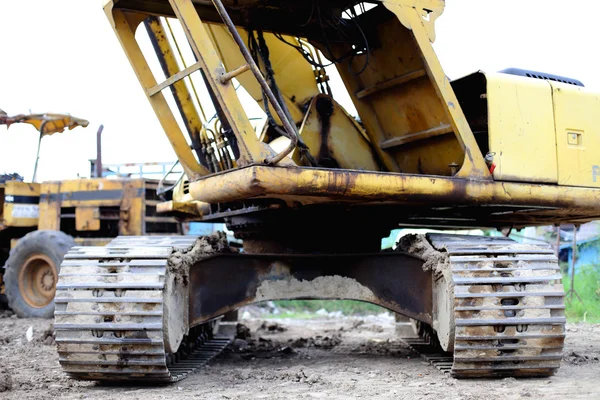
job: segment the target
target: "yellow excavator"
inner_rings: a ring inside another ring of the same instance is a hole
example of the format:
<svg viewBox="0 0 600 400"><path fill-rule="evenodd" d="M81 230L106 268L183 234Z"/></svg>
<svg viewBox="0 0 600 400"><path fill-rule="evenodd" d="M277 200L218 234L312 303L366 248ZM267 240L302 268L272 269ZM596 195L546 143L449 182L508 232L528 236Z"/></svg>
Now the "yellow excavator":
<svg viewBox="0 0 600 400"><path fill-rule="evenodd" d="M565 336L564 293L557 259L551 247L516 243L508 238L436 234L403 236L395 251L380 252L381 239L398 226L443 229L481 228L507 230L532 226L586 222L600 218L599 96L574 79L527 70L509 69L498 73L478 72L450 82L433 50L435 23L445 8L444 0L388 0L361 2L351 0L269 1L261 0L107 0L104 10L185 172L172 200L158 205L158 211L189 221L224 222L243 242L242 252L231 249L221 233L198 238L193 244L162 237L118 238L103 247L75 247L67 254L61 268L56 295L55 329L60 362L65 372L77 379L177 381L196 371L222 349L228 341L216 330L220 316L253 302L280 299L353 299L376 304L417 321L420 333L454 355L450 372L457 378L551 376L560 366ZM262 106L267 122L257 133L243 105L238 83ZM348 94L359 115L352 117L335 101L336 93ZM336 67L344 86L337 87L328 79L327 66ZM217 117L208 119L204 110L209 102Z"/></svg>

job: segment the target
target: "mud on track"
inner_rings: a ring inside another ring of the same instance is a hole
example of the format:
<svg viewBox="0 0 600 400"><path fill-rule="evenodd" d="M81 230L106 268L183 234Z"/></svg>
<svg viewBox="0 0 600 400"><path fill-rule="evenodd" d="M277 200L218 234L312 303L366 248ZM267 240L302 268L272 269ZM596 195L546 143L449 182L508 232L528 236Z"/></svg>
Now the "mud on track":
<svg viewBox="0 0 600 400"><path fill-rule="evenodd" d="M268 320L253 319L243 321L250 329L250 338L238 340L204 370L175 385L153 387L145 386L116 386L71 380L61 372L51 335L50 322L46 320L19 319L2 314L0 318L0 399L83 399L152 400L176 398L221 399L338 399L358 398L379 399L540 399L600 399L600 325L572 324L568 326L565 356L559 374L549 379L456 380L440 373L407 348L395 335L393 319L380 317L303 320ZM34 329L32 340L27 342L26 332L30 326Z"/></svg>

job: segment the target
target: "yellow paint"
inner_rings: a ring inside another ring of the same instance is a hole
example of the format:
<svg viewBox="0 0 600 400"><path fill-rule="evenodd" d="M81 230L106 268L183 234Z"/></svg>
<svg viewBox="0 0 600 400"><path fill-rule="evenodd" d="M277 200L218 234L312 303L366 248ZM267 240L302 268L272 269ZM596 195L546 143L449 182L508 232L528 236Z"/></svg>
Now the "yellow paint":
<svg viewBox="0 0 600 400"><path fill-rule="evenodd" d="M465 151L465 157L458 175L462 177L490 178L490 174L485 164L483 156L479 150L473 134L455 95L437 57L432 46L432 42L435 38L431 23L423 19L423 4L422 8L406 6L411 1L402 1L404 5L397 3L384 3L388 9L394 13L412 32L429 77L437 95L442 102L444 111L452 126L460 146ZM437 3L434 17L442 12L443 2L433 0L429 3ZM418 0L411 3L419 3Z"/></svg>
<svg viewBox="0 0 600 400"><path fill-rule="evenodd" d="M16 196L39 197L40 193L40 185L36 183L32 183L13 181L7 181L0 190L2 209L0 215L0 231L3 227L32 227L37 226L38 220L39 206L36 204L23 204L4 201L11 196Z"/></svg>
<svg viewBox="0 0 600 400"><path fill-rule="evenodd" d="M40 217L38 229L61 230L60 224L62 208L69 207L75 208L76 228L81 231L96 231L100 229L100 212L99 207L119 207L119 232L123 235L142 235L145 231L145 208L144 189L145 181L141 179L80 179L63 181L47 182L41 184L41 192L43 197L40 203ZM103 199L102 191L122 191L122 196L109 199ZM80 196L89 193L89 198L83 200L71 197L74 192Z"/></svg>
<svg viewBox="0 0 600 400"><path fill-rule="evenodd" d="M300 129L300 135L314 157L320 162L319 156L331 160L341 168L345 169L379 171L377 159L365 134L352 117L348 116L338 104L325 95L314 96L310 104L304 120ZM326 104L332 103L332 114L324 122L317 110L317 101L322 101ZM293 156L296 163L301 165L300 152L296 150Z"/></svg>
<svg viewBox="0 0 600 400"><path fill-rule="evenodd" d="M119 232L124 235L139 236L146 233L145 224L145 206L144 197L137 194L139 190L144 187L144 180L131 180L124 183L124 195L120 209Z"/></svg>
<svg viewBox="0 0 600 400"><path fill-rule="evenodd" d="M75 242L80 246L105 246L110 243L110 241L114 238L75 238Z"/></svg>
<svg viewBox="0 0 600 400"><path fill-rule="evenodd" d="M495 153L494 160L497 166L494 172L495 180L558 183L558 172L553 108L551 87L547 81L505 74L496 73L486 74L487 86L489 144L490 152Z"/></svg>
<svg viewBox="0 0 600 400"><path fill-rule="evenodd" d="M346 202L368 202L385 201L389 203L421 205L424 197L429 198L432 204L453 206L460 205L478 206L486 204L555 207L569 207L573 212L578 211L595 216L600 215L600 191L589 188L574 188L554 185L512 182L496 182L489 180L478 180L449 177L434 177L403 174L368 172L351 172L331 169L305 168L294 168L255 166L236 170L221 175L207 177L189 184L191 196L207 203L216 203L255 198L271 197L288 199L306 204L339 201L342 196Z"/></svg>
<svg viewBox="0 0 600 400"><path fill-rule="evenodd" d="M71 130L79 126L86 127L90 124L88 121L83 119L74 117L66 114L60 114L47 113L43 114L32 114L26 115L22 114L6 118L6 125L9 126L16 123L26 123L32 125L43 136L49 136L54 134L63 132L66 129Z"/></svg>
<svg viewBox="0 0 600 400"><path fill-rule="evenodd" d="M105 11L118 38L135 72L142 87L147 95L147 90L157 85L156 81L144 56L135 38L135 30L145 16L129 12L127 16L121 10L113 9L112 1L105 5ZM207 169L202 167L196 160L163 94L159 92L153 96L147 96L149 101L155 112L159 121L169 140L184 170L188 176L193 178L208 174Z"/></svg>
<svg viewBox="0 0 600 400"><path fill-rule="evenodd" d="M191 94L187 87L185 79L174 83L170 88L172 93L177 101L177 103L185 117L185 124L192 139L192 145L195 141L199 147L201 133L204 129L202 120L192 100ZM171 46L167 38L167 34L159 18L151 20L149 25L152 35L155 39L160 49L160 54L169 77L181 71L174 50Z"/></svg>
<svg viewBox="0 0 600 400"><path fill-rule="evenodd" d="M260 142L241 104L234 87L231 83L221 84L219 77L226 72L216 50L212 44L208 31L197 13L191 0L169 0L171 5L182 26L193 52L200 63L205 74L208 84L215 93L215 97L238 140L241 154L239 164L243 165L261 161L275 154L266 144Z"/></svg>
<svg viewBox="0 0 600 400"><path fill-rule="evenodd" d="M99 207L92 207L86 206L84 207L76 207L75 213L76 225L76 229L79 231L96 231L100 229L100 212Z"/></svg>
<svg viewBox="0 0 600 400"><path fill-rule="evenodd" d="M600 188L600 112L600 95L585 88L556 82L551 82L552 86L555 114L557 154L558 160L558 184L568 186L580 186Z"/></svg>
<svg viewBox="0 0 600 400"><path fill-rule="evenodd" d="M299 124L303 118L303 114L300 109L303 104L319 93L313 70L297 50L279 40L272 33L264 33L264 38L269 50L271 64L281 93L284 98L294 121ZM216 24L206 24L207 30L210 34L212 42L219 54L226 69L230 71L246 63L231 35L225 26ZM264 110L264 103L262 90L258 82L249 70L236 78ZM249 36L246 30L239 28L237 29L246 44ZM284 35L284 39L291 44L299 45L297 39L291 36ZM270 106L271 113L276 121L279 122L278 117Z"/></svg>
<svg viewBox="0 0 600 400"><path fill-rule="evenodd" d="M398 14L399 19L408 29L412 29L414 23L413 19L409 17L409 13L416 12L420 17L419 22L423 27L429 40L433 43L436 37L434 24L438 17L443 13L445 5L445 0L381 0L388 8L393 7L403 11Z"/></svg>

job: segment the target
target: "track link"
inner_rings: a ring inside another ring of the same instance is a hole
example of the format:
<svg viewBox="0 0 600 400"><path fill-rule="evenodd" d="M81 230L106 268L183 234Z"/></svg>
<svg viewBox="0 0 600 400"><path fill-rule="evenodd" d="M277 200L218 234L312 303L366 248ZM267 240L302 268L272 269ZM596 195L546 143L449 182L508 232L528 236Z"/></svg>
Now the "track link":
<svg viewBox="0 0 600 400"><path fill-rule="evenodd" d="M186 249L192 246L196 238L192 237L118 237L105 247L74 247L66 255L60 271L55 301L56 307L54 325L60 365L72 378L90 380L125 380L161 382L173 382L183 379L216 356L229 344L231 338L216 334L216 322L207 323L191 329L176 352L171 354L166 351L164 340L163 312L165 277L169 257L174 249Z"/></svg>
<svg viewBox="0 0 600 400"><path fill-rule="evenodd" d="M417 322L418 330L418 336L404 337L401 338L410 348L414 352L419 354L421 357L439 370L444 373L450 373L454 362L453 353L444 351L436 340L435 334L429 325L421 325Z"/></svg>
<svg viewBox="0 0 600 400"><path fill-rule="evenodd" d="M550 247L520 244L506 238L429 234L427 238L433 247L446 255L451 269L454 304L454 350L451 374L458 378L479 377L499 377L550 376L559 368L563 353L566 320L564 312L564 290L561 282L562 278L556 256ZM434 273L435 280L440 277L441 271Z"/></svg>

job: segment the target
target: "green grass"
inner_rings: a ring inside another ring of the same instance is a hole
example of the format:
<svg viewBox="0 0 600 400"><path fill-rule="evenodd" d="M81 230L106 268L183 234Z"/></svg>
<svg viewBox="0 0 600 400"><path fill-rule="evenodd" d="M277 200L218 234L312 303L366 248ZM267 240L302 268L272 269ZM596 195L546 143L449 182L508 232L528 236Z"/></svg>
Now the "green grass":
<svg viewBox="0 0 600 400"><path fill-rule="evenodd" d="M581 299L581 301L574 295L571 302L571 295L567 296L565 300L566 306L566 316L570 322L575 322L584 321L592 323L600 323L600 266L583 266L577 273L575 277L575 290ZM565 276L563 280L566 293L571 288L571 281L570 276Z"/></svg>
<svg viewBox="0 0 600 400"><path fill-rule="evenodd" d="M382 313L386 311L384 308L368 303L350 300L282 300L274 302L281 311L278 315L271 315L275 318L287 318L306 319L318 317L314 313L320 309L324 309L330 312L342 311L343 315L373 315Z"/></svg>
<svg viewBox="0 0 600 400"><path fill-rule="evenodd" d="M314 313L309 312L305 311L283 311L278 314L268 314L263 317L269 319L285 319L306 320L319 318L323 318L322 317Z"/></svg>

